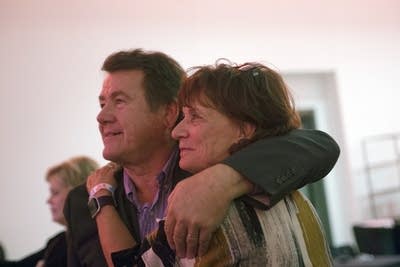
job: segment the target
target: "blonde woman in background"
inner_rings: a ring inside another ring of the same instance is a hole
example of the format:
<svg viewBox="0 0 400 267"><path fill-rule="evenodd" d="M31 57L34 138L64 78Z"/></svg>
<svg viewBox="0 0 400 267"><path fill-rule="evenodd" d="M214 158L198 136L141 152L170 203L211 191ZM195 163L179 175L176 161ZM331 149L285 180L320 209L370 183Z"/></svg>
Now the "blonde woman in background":
<svg viewBox="0 0 400 267"><path fill-rule="evenodd" d="M50 207L53 221L65 226L66 222L63 213L64 202L70 190L75 187L85 182L90 173L97 169L99 167L97 162L90 158L85 156L75 157L49 168L46 174L46 180L49 186L50 195L47 201ZM52 266L58 267L67 266L67 253L66 232L62 231L48 241L45 247L37 252L18 261L8 261L0 263L0 266L4 267L19 266L47 267Z"/></svg>

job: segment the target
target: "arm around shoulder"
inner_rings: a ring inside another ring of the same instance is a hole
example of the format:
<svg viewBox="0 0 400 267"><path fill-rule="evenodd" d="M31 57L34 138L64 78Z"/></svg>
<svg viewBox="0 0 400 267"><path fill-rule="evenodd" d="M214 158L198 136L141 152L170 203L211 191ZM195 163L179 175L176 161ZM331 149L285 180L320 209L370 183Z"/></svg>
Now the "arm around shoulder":
<svg viewBox="0 0 400 267"><path fill-rule="evenodd" d="M247 146L226 159L223 163L231 167L269 194L272 205L284 197L284 195L305 185L319 180L326 176L332 169L338 159L340 152L339 146L331 136L324 132L317 130L296 129L283 136L270 137L259 140Z"/></svg>

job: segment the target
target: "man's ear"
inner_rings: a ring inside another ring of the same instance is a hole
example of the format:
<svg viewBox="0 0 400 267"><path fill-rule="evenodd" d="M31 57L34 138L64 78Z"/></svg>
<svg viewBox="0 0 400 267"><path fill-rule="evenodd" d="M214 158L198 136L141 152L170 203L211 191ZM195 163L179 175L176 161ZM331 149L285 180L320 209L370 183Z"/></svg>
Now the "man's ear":
<svg viewBox="0 0 400 267"><path fill-rule="evenodd" d="M178 105L176 101L173 101L173 102L167 105L166 106L165 111L165 115L164 122L167 128L172 130L176 123L178 119L179 115L179 109Z"/></svg>

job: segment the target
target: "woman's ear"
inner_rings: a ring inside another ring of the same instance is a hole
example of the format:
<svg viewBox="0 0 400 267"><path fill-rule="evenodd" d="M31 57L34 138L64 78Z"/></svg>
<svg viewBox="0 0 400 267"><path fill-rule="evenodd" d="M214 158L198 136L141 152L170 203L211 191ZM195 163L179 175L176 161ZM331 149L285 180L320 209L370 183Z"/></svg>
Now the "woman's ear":
<svg viewBox="0 0 400 267"><path fill-rule="evenodd" d="M240 128L241 131L240 136L241 139L251 139L255 133L256 129L256 128L253 124L245 122L245 123L242 124Z"/></svg>
<svg viewBox="0 0 400 267"><path fill-rule="evenodd" d="M172 130L176 124L177 121L179 116L179 107L177 102L175 101L166 106L165 113L165 124L168 129Z"/></svg>
<svg viewBox="0 0 400 267"><path fill-rule="evenodd" d="M241 123L239 128L240 132L239 133L237 142L236 142L230 146L228 151L230 155L231 154L232 154L243 148L245 146L252 142L253 141L251 141L255 133L256 129L256 128L253 124L247 123Z"/></svg>

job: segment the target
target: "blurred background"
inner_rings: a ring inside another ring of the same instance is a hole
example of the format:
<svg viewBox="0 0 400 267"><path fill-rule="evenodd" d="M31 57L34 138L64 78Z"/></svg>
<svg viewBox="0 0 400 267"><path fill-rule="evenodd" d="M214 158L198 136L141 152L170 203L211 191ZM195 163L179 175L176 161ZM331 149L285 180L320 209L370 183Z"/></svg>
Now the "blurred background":
<svg viewBox="0 0 400 267"><path fill-rule="evenodd" d="M99 110L97 98L100 91L103 75L100 70L103 60L111 53L122 49L139 48L162 51L174 57L185 69L195 65L210 64L223 57L235 62L259 61L275 68L283 74L294 95L297 107L303 118L303 127L320 129L329 133L341 146L341 155L335 168L323 181L304 189L317 207L332 247L357 246L354 226L375 224L379 227L400 216L400 119L400 1L394 0L314 0L284 1L260 0L200 1L168 0L164 1L46 0L0 0L0 112L1 116L0 147L1 176L0 181L0 239L8 259L19 258L43 246L47 238L62 228L52 222L46 202L48 191L44 176L48 167L72 156L85 154L105 164L101 156L102 146L95 118Z"/></svg>

